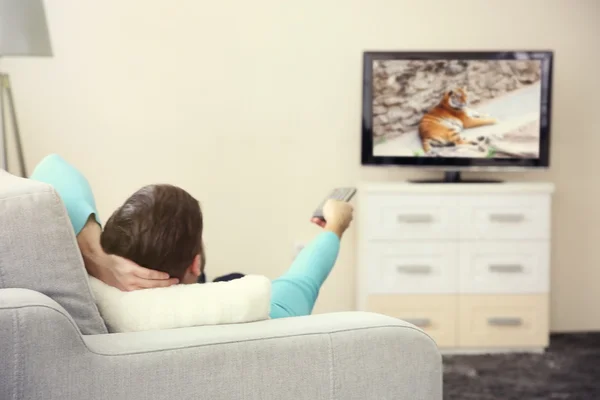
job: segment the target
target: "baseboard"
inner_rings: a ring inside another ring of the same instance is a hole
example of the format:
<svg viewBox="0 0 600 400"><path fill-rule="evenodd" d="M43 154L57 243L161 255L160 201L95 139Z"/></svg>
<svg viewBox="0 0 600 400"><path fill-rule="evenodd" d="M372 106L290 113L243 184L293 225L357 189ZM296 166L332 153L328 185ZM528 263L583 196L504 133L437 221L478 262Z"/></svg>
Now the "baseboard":
<svg viewBox="0 0 600 400"><path fill-rule="evenodd" d="M439 349L442 355L471 355L494 354L524 353L535 354L542 354L545 352L545 348L528 347L522 348L515 348L447 348L443 348Z"/></svg>

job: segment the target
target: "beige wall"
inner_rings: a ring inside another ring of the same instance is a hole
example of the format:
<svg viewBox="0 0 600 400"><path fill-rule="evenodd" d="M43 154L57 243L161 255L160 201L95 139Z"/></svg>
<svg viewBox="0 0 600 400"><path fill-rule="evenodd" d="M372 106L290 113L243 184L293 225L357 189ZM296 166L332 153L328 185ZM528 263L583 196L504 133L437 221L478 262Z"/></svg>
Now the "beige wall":
<svg viewBox="0 0 600 400"><path fill-rule="evenodd" d="M600 329L600 228L598 163L599 129L600 2L596 0L559 0L323 1L284 2L279 0L239 1L80 0L47 2L55 57L47 60L5 60L2 66L12 74L29 168L49 152L58 152L81 168L91 181L103 219L132 191L145 183L170 182L184 186L201 200L206 214L206 237L211 275L236 270L278 276L290 262L293 242L310 240L318 231L307 222L313 207L331 187L371 180L394 181L417 176L419 171L361 167L359 162L362 51L368 49L552 49L556 50L552 150L553 169L549 172L504 176L516 180L549 180L556 184L553 233L552 326L554 330ZM345 239L339 262L323 290L316 310L320 312L354 309L354 231Z"/></svg>

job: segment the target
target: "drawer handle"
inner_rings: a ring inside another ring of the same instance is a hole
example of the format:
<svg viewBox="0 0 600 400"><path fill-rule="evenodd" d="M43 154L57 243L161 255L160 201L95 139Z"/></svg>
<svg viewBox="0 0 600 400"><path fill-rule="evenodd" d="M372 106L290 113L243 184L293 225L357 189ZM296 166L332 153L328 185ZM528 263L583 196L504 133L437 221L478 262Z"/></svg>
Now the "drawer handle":
<svg viewBox="0 0 600 400"><path fill-rule="evenodd" d="M492 222L509 223L515 223L522 222L525 218L526 217L522 214L490 214L489 218Z"/></svg>
<svg viewBox="0 0 600 400"><path fill-rule="evenodd" d="M413 319L404 319L404 321L414 325L421 328L427 327L431 325L431 320L427 318L415 318Z"/></svg>
<svg viewBox="0 0 600 400"><path fill-rule="evenodd" d="M427 274L431 273L432 269L430 266L424 265L399 265L396 270L400 273L421 274Z"/></svg>
<svg viewBox="0 0 600 400"><path fill-rule="evenodd" d="M515 317L491 317L493 318L488 318L488 324L492 326L519 326L523 324L523 322L521 318Z"/></svg>
<svg viewBox="0 0 600 400"><path fill-rule="evenodd" d="M398 215L397 218L398 223L431 223L433 220L433 216L429 214L401 214L403 215Z"/></svg>
<svg viewBox="0 0 600 400"><path fill-rule="evenodd" d="M522 265L516 264L495 264L489 266L489 270L492 272L511 273L516 273L523 272L524 269Z"/></svg>

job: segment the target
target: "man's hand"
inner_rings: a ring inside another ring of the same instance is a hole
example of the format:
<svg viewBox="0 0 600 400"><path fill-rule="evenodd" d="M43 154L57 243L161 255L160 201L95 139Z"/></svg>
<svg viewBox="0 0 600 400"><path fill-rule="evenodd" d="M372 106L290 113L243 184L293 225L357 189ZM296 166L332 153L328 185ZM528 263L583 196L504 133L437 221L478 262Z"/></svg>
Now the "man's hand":
<svg viewBox="0 0 600 400"><path fill-rule="evenodd" d="M99 276L96 277L108 285L113 286L123 291L129 291L148 288L167 287L179 282L176 278L170 279L167 273L142 267L135 263L127 259L113 255L106 255L103 266L99 270Z"/></svg>
<svg viewBox="0 0 600 400"><path fill-rule="evenodd" d="M311 222L321 227L322 228L324 228L327 222L320 218L311 218Z"/></svg>
<svg viewBox="0 0 600 400"><path fill-rule="evenodd" d="M343 234L348 228L353 218L353 207L349 203L337 200L329 199L323 207L323 214L325 221L315 218L314 217L311 221L327 230L334 232L337 236L341 238Z"/></svg>
<svg viewBox="0 0 600 400"><path fill-rule="evenodd" d="M77 241L84 261L85 267L89 274L109 285L117 288L123 291L130 291L138 289L165 287L178 283L178 280L174 278L170 279L168 274L166 273L145 268L127 259L113 255L106 254L100 244L101 229L95 219L91 216L84 227L77 236Z"/></svg>

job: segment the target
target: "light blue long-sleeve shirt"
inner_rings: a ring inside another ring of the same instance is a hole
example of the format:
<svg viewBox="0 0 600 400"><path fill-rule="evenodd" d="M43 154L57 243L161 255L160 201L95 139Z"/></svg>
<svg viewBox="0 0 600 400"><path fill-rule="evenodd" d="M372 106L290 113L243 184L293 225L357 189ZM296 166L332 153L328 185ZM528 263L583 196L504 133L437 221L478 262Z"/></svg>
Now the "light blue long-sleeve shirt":
<svg viewBox="0 0 600 400"><path fill-rule="evenodd" d="M294 316L309 315L312 311L321 287L335 264L340 249L340 240L336 234L327 231L320 234L300 252L286 273L272 282L271 310L270 314L271 318L280 318ZM80 232L92 214L100 225L101 224L92 190L87 180L81 172L58 155L53 154L44 158L36 167L32 174L31 179L47 183L53 186L65 204L71 222L76 235Z"/></svg>

